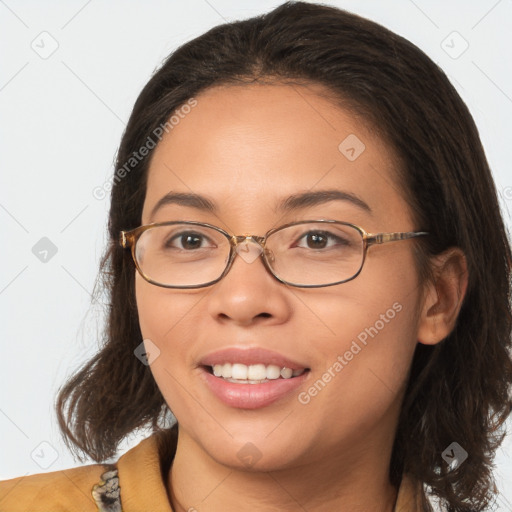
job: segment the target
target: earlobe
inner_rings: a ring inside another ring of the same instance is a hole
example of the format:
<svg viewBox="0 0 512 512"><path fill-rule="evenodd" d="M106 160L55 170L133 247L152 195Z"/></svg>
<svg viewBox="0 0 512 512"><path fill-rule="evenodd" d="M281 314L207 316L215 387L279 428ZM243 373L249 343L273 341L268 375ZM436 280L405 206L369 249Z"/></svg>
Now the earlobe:
<svg viewBox="0 0 512 512"><path fill-rule="evenodd" d="M447 337L454 329L466 292L468 284L467 262L464 253L458 248L451 248L432 259L431 264L433 268L433 277L431 281L425 284L425 290L419 320L417 338L420 343L431 345L437 344Z"/></svg>

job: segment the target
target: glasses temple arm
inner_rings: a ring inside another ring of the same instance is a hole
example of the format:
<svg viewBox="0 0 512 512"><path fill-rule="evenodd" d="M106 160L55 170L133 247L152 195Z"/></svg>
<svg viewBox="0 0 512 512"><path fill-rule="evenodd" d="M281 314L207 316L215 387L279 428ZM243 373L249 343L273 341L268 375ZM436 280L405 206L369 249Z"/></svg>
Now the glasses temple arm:
<svg viewBox="0 0 512 512"><path fill-rule="evenodd" d="M368 245L377 244L381 244L389 242L409 239L427 235L430 233L426 232L397 232L395 233L386 233L372 234L368 234L366 238Z"/></svg>

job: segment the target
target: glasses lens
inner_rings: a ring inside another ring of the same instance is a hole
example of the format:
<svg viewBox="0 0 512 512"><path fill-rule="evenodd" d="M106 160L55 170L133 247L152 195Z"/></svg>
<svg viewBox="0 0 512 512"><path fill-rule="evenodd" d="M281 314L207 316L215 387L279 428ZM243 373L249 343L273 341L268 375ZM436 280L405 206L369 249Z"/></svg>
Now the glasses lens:
<svg viewBox="0 0 512 512"><path fill-rule="evenodd" d="M363 261L363 239L361 234L358 230L351 226L339 223L305 223L287 227L277 231L270 235L267 240L266 247L271 255L268 259L271 267L279 278L291 284L300 285L326 285L351 279L359 272Z"/></svg>
<svg viewBox="0 0 512 512"><path fill-rule="evenodd" d="M173 224L153 227L143 232L137 242L135 249L135 256L140 270L148 278L157 283L168 286L195 286L208 283L220 277L226 266L230 251L230 244L225 235L215 229L204 226L187 224Z"/></svg>

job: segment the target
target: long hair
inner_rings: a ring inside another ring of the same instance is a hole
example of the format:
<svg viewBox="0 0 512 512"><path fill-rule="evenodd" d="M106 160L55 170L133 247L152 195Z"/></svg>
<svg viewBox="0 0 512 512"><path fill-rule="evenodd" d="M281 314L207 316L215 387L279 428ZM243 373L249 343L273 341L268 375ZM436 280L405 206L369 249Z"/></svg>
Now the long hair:
<svg viewBox="0 0 512 512"><path fill-rule="evenodd" d="M170 117L202 91L215 85L263 82L322 85L338 104L362 117L392 147L400 162L399 170L404 197L408 200L417 224L432 235L418 241L417 267L422 280L430 279L429 258L451 247L460 247L467 257L469 285L456 325L450 335L436 346L417 345L396 433L390 467L390 481L398 486L403 471L422 481L424 510L431 510L426 494L437 496L449 511L481 511L490 503L494 490L492 458L503 437L503 425L511 410L511 248L500 212L496 190L474 121L467 108L441 69L413 44L376 23L333 7L301 2L286 2L267 14L218 26L176 49L146 84L135 104L120 145L113 182L108 228L110 240L101 264L99 282L109 293L109 312L101 350L76 373L59 392L57 407L58 421L69 447L99 462L115 454L121 440L136 429L147 427L162 432L161 421L169 412L148 366L142 365L132 352L142 342L134 290L135 273L131 255L118 244L119 231L139 227L146 190L146 180L152 149L144 159L130 160L165 125L168 129ZM468 460L451 472L441 455L454 440L468 453Z"/></svg>

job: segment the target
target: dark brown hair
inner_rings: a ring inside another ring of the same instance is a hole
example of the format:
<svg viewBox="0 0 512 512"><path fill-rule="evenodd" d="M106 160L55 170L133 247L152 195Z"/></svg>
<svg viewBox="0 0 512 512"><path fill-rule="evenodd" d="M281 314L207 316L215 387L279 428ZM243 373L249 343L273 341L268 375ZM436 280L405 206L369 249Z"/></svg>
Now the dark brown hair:
<svg viewBox="0 0 512 512"><path fill-rule="evenodd" d="M350 107L391 144L400 162L403 193L409 202L418 227L432 234L419 241L419 270L424 279L430 278L428 258L456 245L467 256L469 285L456 326L447 338L435 346L417 344L392 453L390 481L398 486L403 471L412 474L451 511L480 511L490 504L493 495L492 458L503 437L503 425L511 410L512 363L510 354L512 318L510 304L511 276L511 249L500 212L495 187L474 121L465 105L443 72L415 45L377 24L334 7L290 1L262 16L221 25L176 49L153 76L137 99L118 152L116 169L122 168L130 158L179 107L208 87L224 84L242 84L256 81L322 85L344 108ZM169 412L148 366L143 365L132 353L142 341L134 292L134 266L129 252L119 246L119 231L140 226L150 154L113 183L109 221L109 245L102 261L99 284L108 289L110 307L103 345L99 353L83 366L60 391L57 403L58 421L69 446L99 462L114 455L121 440L134 430L148 426L158 432ZM451 472L441 454L454 440L468 452L468 460ZM424 492L424 508L431 511Z"/></svg>

